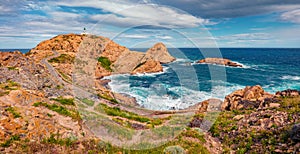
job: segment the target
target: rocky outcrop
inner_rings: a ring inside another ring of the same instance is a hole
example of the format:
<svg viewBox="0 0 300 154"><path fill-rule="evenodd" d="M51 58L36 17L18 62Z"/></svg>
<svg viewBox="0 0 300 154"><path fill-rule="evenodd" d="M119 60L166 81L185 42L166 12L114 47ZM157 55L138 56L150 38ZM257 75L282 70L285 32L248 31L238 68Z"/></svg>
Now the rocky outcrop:
<svg viewBox="0 0 300 154"><path fill-rule="evenodd" d="M161 64L169 63L176 59L170 55L166 47L163 43L157 43L145 53L141 52L131 51L127 48L118 44L111 40L106 37L91 35L65 34L63 35L59 35L48 40L44 41L40 43L34 48L27 53L27 57L31 57L37 61L40 61L45 58L53 55L53 51L57 51L61 55L66 55L70 57L73 57L76 64L76 66L88 63L87 65L82 66L81 71L90 74L95 73L95 78L99 79L105 76L108 76L112 74L129 73L133 74L140 73L148 73L161 72L162 68ZM61 63L54 59L51 63L62 75L67 77L70 81L73 71L73 62ZM111 70L103 67L104 66L95 63L91 64L91 63L95 58L102 57L108 58L111 64ZM95 67L93 66L98 65Z"/></svg>
<svg viewBox="0 0 300 154"><path fill-rule="evenodd" d="M243 89L238 90L226 96L224 101L220 108L223 110L232 110L246 108L257 108L266 106L270 103L276 102L277 101L272 99L274 96L264 91L262 87L258 85L255 86L248 86Z"/></svg>
<svg viewBox="0 0 300 154"><path fill-rule="evenodd" d="M203 59L196 62L199 63L214 64L227 66L236 67L243 67L242 65L231 61L231 60L223 58L207 58Z"/></svg>
<svg viewBox="0 0 300 154"><path fill-rule="evenodd" d="M157 43L145 53L132 51L126 51L122 53L113 65L114 71L116 73L129 73L133 74L142 73L147 73L162 72L163 70L161 63L162 64L169 63L175 60L175 58L170 55L166 47L163 43Z"/></svg>
<svg viewBox="0 0 300 154"><path fill-rule="evenodd" d="M7 95L0 98L0 112L1 116L0 121L0 142L7 140L12 136L19 136L21 140L25 139L37 142L43 141L45 138L49 138L51 135L59 133L61 137L66 138L74 136L81 137L85 137L81 134L89 135L87 131L84 130L80 124L80 121L75 120L70 117L59 114L55 112L44 107L38 107L33 105L34 103L39 102L46 102L50 104L58 103L54 101L51 101L43 96L34 94L25 90L21 89L12 91Z"/></svg>
<svg viewBox="0 0 300 154"><path fill-rule="evenodd" d="M54 37L48 40L43 41L30 51L29 53L30 55L32 51L37 50L43 51L44 50L54 50L58 51L62 50L70 52L77 52L78 48L82 41L85 36L86 35L72 34L63 34Z"/></svg>
<svg viewBox="0 0 300 154"><path fill-rule="evenodd" d="M52 77L49 71L44 66L40 64L35 62L35 60L22 54L21 52L17 51L15 52L0 52L0 62L2 66L0 68L0 84L9 81L13 81L19 83L22 88L29 90L38 90L44 93L46 97L64 95L69 95L68 91L66 91L64 86L59 83L56 79Z"/></svg>
<svg viewBox="0 0 300 154"><path fill-rule="evenodd" d="M135 66L137 67L131 72L131 74L144 73L150 73L161 72L163 71L163 67L162 66L158 61L155 61L151 59L149 60L148 60L139 66Z"/></svg>
<svg viewBox="0 0 300 154"><path fill-rule="evenodd" d="M189 110L196 110L195 114L203 113L207 112L220 111L220 107L223 102L221 100L213 98L207 100L205 100L201 102L189 107L189 108L186 109Z"/></svg>
<svg viewBox="0 0 300 154"><path fill-rule="evenodd" d="M296 124L292 127L292 128L290 132L291 139L295 142L300 142L300 123Z"/></svg>
<svg viewBox="0 0 300 154"><path fill-rule="evenodd" d="M300 95L300 91L291 89L289 89L285 90L276 92L275 96L278 97L296 97Z"/></svg>
<svg viewBox="0 0 300 154"><path fill-rule="evenodd" d="M130 73L140 64L142 59L143 59L144 55L144 53L140 52L133 51L129 51L127 52L123 52L113 65L113 71L116 73Z"/></svg>
<svg viewBox="0 0 300 154"><path fill-rule="evenodd" d="M163 64L172 62L176 59L170 55L166 47L163 43L158 43L154 45L154 46L147 50L146 54L144 58L147 59L154 59L152 60L157 61Z"/></svg>

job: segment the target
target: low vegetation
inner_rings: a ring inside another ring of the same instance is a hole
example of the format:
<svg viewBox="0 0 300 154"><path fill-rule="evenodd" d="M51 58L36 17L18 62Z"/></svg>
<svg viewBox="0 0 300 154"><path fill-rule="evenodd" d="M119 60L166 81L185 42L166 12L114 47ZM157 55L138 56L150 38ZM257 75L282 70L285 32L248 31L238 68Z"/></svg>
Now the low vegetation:
<svg viewBox="0 0 300 154"><path fill-rule="evenodd" d="M74 106L75 105L74 100L74 98L67 98L60 97L56 98L51 98L51 100L53 100L62 104L63 105L73 105Z"/></svg>
<svg viewBox="0 0 300 154"><path fill-rule="evenodd" d="M63 146L68 146L68 147L72 145L76 140L76 138L72 139L73 138L61 138L59 134L51 134L49 138L44 138L42 142L44 143L51 144L55 144Z"/></svg>
<svg viewBox="0 0 300 154"><path fill-rule="evenodd" d="M81 119L80 115L78 111L69 109L63 106L61 106L54 104L49 104L42 102L37 102L32 105L36 107L43 106L49 109L50 110L54 111L62 115L71 117L72 118L75 120L81 120Z"/></svg>
<svg viewBox="0 0 300 154"><path fill-rule="evenodd" d="M95 102L92 100L86 99L88 98L84 98L80 100L82 101L82 102L89 106L93 106Z"/></svg>
<svg viewBox="0 0 300 154"><path fill-rule="evenodd" d="M97 111L102 111L102 110L108 115L113 116L117 116L132 120L140 122L150 122L151 120L149 118L143 117L131 112L121 110L120 108L116 107L110 107L104 104L99 104L96 108Z"/></svg>
<svg viewBox="0 0 300 154"><path fill-rule="evenodd" d="M16 90L20 88L20 85L17 83L13 81L9 80L5 81L7 82L0 83L0 97L5 95L10 94L8 93L12 90Z"/></svg>
<svg viewBox="0 0 300 154"><path fill-rule="evenodd" d="M169 153L173 153L177 151L177 153L184 152L194 154L209 154L209 152L203 145L205 142L204 136L197 131L192 129L185 131L178 135L175 139L155 148L139 150L128 149L124 149L102 141L95 139L91 139L79 140L75 138L62 138L57 134L53 134L49 137L44 139L40 142L32 142L28 140L20 140L20 136L13 136L8 140L1 144L1 148L2 147L6 148L12 145L13 142L16 146L14 148L15 151L19 151L21 153L47 153L50 151L59 151L65 153L86 153L90 154L103 153L116 154L114 153L133 154L154 154Z"/></svg>
<svg viewBox="0 0 300 154"><path fill-rule="evenodd" d="M67 54L62 54L57 57L53 58L49 60L48 61L48 62L53 63L73 63L75 59L75 57L73 57Z"/></svg>
<svg viewBox="0 0 300 154"><path fill-rule="evenodd" d="M300 97L296 98L282 98L280 104L282 105L278 108L266 109L262 110L250 109L227 111L221 112L219 116L213 125L210 129L213 137L219 138L225 148L225 153L229 153L232 149L233 150L240 154L249 153L276 153L276 151L287 152L289 147L293 147L295 143L289 138L289 131L294 124L300 122L299 116L300 110L299 111L300 103ZM266 123L270 126L263 126L262 121L266 120L271 121L276 112L282 118L281 114L287 115L288 119L285 119L282 124L278 125L275 123ZM255 117L249 117L245 119L237 119L233 117L240 115L247 116L251 115ZM259 121L251 121L255 118Z"/></svg>
<svg viewBox="0 0 300 154"><path fill-rule="evenodd" d="M110 68L111 62L107 57L100 57L99 56L98 61L101 65L102 67L109 71L112 71L111 66Z"/></svg>
<svg viewBox="0 0 300 154"><path fill-rule="evenodd" d="M8 70L18 70L18 68L13 66L8 66L8 68L7 66Z"/></svg>
<svg viewBox="0 0 300 154"><path fill-rule="evenodd" d="M115 104L119 104L119 102L115 99L109 96L110 95L102 94L98 94L98 98L99 97L103 99L105 99Z"/></svg>
<svg viewBox="0 0 300 154"><path fill-rule="evenodd" d="M17 112L15 108L11 107L9 107L4 110L12 114L14 118L20 118L21 117L20 113Z"/></svg>
<svg viewBox="0 0 300 154"><path fill-rule="evenodd" d="M18 135L12 135L9 139L0 144L1 147L8 147L15 141L20 141L20 136Z"/></svg>

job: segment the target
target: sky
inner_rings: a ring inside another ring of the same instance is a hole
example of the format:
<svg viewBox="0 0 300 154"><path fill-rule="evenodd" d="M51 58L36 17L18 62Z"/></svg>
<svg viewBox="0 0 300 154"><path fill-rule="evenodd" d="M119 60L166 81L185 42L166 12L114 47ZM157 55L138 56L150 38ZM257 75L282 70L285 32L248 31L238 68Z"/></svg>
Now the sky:
<svg viewBox="0 0 300 154"><path fill-rule="evenodd" d="M108 37L116 42L129 48L148 47L152 46L156 42L163 42L169 47L264 47L273 48L277 47L288 48L300 48L300 0L253 0L249 1L243 0L84 0L13 0L0 0L0 49L10 49L33 48L40 42L60 34L75 33L82 33L85 27L87 33Z"/></svg>

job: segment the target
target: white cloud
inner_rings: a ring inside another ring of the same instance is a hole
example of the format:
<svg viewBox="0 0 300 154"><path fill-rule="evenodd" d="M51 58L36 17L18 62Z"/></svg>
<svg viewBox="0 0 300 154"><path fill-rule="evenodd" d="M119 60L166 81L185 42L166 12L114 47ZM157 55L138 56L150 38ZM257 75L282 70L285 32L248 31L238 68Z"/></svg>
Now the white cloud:
<svg viewBox="0 0 300 154"><path fill-rule="evenodd" d="M300 24L300 9L296 9L296 10L289 11L282 14L280 17L281 20L290 22L295 23L296 23Z"/></svg>
<svg viewBox="0 0 300 154"><path fill-rule="evenodd" d="M209 24L209 20L196 17L173 8L165 6L161 6L150 4L137 4L130 1L120 1L116 0L110 1L98 1L92 0L94 1L74 1L70 2L70 1L57 2L58 5L61 5L75 7L81 6L97 8L102 10L108 14L100 14L92 16L91 19L104 23L113 24L119 26L139 26L144 25L159 26L171 28L196 27L201 24Z"/></svg>
<svg viewBox="0 0 300 154"><path fill-rule="evenodd" d="M240 33L242 34L238 34L223 36L217 37L217 39L222 40L233 40L238 41L236 40L241 41L258 41L265 40L269 40L273 37L270 34L266 33Z"/></svg>
<svg viewBox="0 0 300 154"><path fill-rule="evenodd" d="M143 39L148 38L150 37L146 35L134 34L123 34L119 37L124 38L138 39Z"/></svg>

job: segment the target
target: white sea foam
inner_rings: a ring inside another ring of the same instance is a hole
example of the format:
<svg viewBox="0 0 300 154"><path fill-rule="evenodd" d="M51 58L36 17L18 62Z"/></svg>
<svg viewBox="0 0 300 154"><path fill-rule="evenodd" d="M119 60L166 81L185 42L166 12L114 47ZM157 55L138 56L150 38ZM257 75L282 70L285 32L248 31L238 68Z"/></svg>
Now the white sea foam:
<svg viewBox="0 0 300 154"><path fill-rule="evenodd" d="M280 91L288 89L293 89L300 90L300 82L290 81L288 82L283 82L279 84L281 85L276 85L272 84L263 86L263 89L268 92L273 94L277 92L278 91Z"/></svg>
<svg viewBox="0 0 300 154"><path fill-rule="evenodd" d="M174 62L192 62L192 60L188 59L181 58L177 58Z"/></svg>
<svg viewBox="0 0 300 154"><path fill-rule="evenodd" d="M242 66L243 67L234 67L237 68L251 68L251 66L244 64L241 63L236 61L231 61L238 64ZM226 67L231 67L229 66L228 66Z"/></svg>
<svg viewBox="0 0 300 154"><path fill-rule="evenodd" d="M282 76L281 79L286 80L292 80L296 81L300 80L300 76L296 76L286 75L284 76Z"/></svg>
<svg viewBox="0 0 300 154"><path fill-rule="evenodd" d="M138 104L139 104L143 107L150 109L157 110L183 109L210 98L217 98L223 100L225 96L235 90L243 88L243 86L237 85L233 85L228 83L224 84L220 84L220 86L214 86L211 91L199 91L190 89L183 86L172 86L168 84L157 83L153 83L149 88L141 87L130 87L129 80L126 79L127 75L121 75L117 76L112 76L109 85L112 89L112 91L120 93L124 93L132 96L136 98Z"/></svg>

